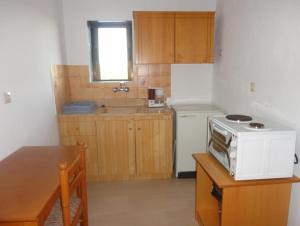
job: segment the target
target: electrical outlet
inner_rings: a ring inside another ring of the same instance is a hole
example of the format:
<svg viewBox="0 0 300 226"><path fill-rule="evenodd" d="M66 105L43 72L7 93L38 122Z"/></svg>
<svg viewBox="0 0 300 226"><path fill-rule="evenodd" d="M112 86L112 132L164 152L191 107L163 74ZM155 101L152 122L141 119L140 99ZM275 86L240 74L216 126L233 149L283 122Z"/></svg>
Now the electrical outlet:
<svg viewBox="0 0 300 226"><path fill-rule="evenodd" d="M250 92L255 92L256 86L255 82L250 82Z"/></svg>
<svg viewBox="0 0 300 226"><path fill-rule="evenodd" d="M11 103L12 101L11 92L5 92L3 93L4 97L4 103L7 104Z"/></svg>

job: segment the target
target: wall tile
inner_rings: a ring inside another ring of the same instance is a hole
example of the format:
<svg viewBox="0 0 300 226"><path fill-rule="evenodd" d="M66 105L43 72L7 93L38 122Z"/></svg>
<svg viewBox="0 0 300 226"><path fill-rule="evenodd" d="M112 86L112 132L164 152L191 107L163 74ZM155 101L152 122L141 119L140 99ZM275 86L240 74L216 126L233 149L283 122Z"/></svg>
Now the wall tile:
<svg viewBox="0 0 300 226"><path fill-rule="evenodd" d="M168 64L161 64L160 67L160 75L163 76L169 76L170 78L171 72L171 66Z"/></svg>
<svg viewBox="0 0 300 226"><path fill-rule="evenodd" d="M149 76L154 77L159 77L161 73L160 72L160 65L155 64L153 65L149 65Z"/></svg>
<svg viewBox="0 0 300 226"><path fill-rule="evenodd" d="M137 71L137 75L140 76L145 76L149 75L149 69L148 65L136 65Z"/></svg>
<svg viewBox="0 0 300 226"><path fill-rule="evenodd" d="M62 108L65 103L69 101L70 101L70 88L68 79L66 79L65 74L65 66L63 65L52 65L51 70L52 81L54 89L55 100L56 106L56 110L59 114L62 110Z"/></svg>
<svg viewBox="0 0 300 226"><path fill-rule="evenodd" d="M160 85L158 86L163 87L170 87L171 83L171 81L170 77L164 76L160 76Z"/></svg>
<svg viewBox="0 0 300 226"><path fill-rule="evenodd" d="M160 87L160 76L149 76L148 81L149 79L148 83L149 87Z"/></svg>
<svg viewBox="0 0 300 226"><path fill-rule="evenodd" d="M148 98L148 89L146 88L138 88L138 98Z"/></svg>
<svg viewBox="0 0 300 226"><path fill-rule="evenodd" d="M141 87L146 88L144 87L148 88L149 85L148 76L137 76L138 78L138 85L136 86Z"/></svg>
<svg viewBox="0 0 300 226"><path fill-rule="evenodd" d="M67 65L67 76L80 76L80 72L81 66L79 65Z"/></svg>
<svg viewBox="0 0 300 226"><path fill-rule="evenodd" d="M133 77L132 81L127 82L127 86L131 89L129 93L124 93L120 92L116 93L112 92L113 87L119 86L119 83L90 83L89 78L89 69L87 65L55 65L51 68L52 72L54 90L55 90L56 103L58 112L60 112L64 104L69 101L90 100L96 101L99 104L124 106L146 104L146 100L148 95L148 87L160 87L164 88L166 97L170 97L171 71L171 66L167 64L161 65L157 64L151 65L134 65L133 70Z"/></svg>

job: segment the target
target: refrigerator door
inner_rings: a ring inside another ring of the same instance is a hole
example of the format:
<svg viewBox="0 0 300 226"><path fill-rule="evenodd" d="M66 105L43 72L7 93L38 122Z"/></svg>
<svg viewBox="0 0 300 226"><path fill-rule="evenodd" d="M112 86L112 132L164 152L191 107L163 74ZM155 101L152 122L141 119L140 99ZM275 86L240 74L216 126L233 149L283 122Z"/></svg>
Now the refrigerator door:
<svg viewBox="0 0 300 226"><path fill-rule="evenodd" d="M178 177L178 172L191 172L195 171L195 162L193 158L192 159L192 154L195 153L206 152L207 132L207 121L208 113L204 113L198 112L200 113L177 113L176 144L176 176Z"/></svg>

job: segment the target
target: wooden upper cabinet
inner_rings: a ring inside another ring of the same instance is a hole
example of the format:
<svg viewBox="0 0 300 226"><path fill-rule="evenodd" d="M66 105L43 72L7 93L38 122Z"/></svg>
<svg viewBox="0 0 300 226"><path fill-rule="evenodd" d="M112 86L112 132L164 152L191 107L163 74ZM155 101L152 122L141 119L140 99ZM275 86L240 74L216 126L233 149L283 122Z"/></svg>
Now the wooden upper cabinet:
<svg viewBox="0 0 300 226"><path fill-rule="evenodd" d="M174 63L174 23L174 19L175 13L171 12L134 12L133 15L134 19L135 41L135 62L138 64L148 64L155 63L166 64L170 64Z"/></svg>
<svg viewBox="0 0 300 226"><path fill-rule="evenodd" d="M214 12L134 12L135 40L135 60L136 64L170 64L213 63L214 35Z"/></svg>
<svg viewBox="0 0 300 226"><path fill-rule="evenodd" d="M176 12L175 19L175 63L213 63L213 57L214 35L214 12Z"/></svg>

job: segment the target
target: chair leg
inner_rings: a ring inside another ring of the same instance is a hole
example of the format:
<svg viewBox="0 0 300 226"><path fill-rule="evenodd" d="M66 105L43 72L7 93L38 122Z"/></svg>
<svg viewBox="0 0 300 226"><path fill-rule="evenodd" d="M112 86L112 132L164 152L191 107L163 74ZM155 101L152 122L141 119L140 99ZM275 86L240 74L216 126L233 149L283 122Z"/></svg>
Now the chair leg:
<svg viewBox="0 0 300 226"><path fill-rule="evenodd" d="M81 218L80 226L88 226L88 217L87 212L83 210L83 212Z"/></svg>

